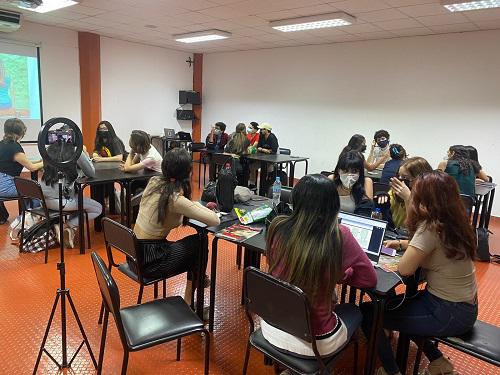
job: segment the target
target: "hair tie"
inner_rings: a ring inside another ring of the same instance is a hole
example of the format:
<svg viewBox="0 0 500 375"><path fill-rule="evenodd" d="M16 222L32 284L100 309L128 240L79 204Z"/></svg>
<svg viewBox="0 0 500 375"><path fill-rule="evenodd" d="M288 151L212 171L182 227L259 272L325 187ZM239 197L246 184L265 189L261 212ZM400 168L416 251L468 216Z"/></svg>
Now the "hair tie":
<svg viewBox="0 0 500 375"><path fill-rule="evenodd" d="M176 179L175 178L171 178L168 180L172 183L175 183L176 181Z"/></svg>

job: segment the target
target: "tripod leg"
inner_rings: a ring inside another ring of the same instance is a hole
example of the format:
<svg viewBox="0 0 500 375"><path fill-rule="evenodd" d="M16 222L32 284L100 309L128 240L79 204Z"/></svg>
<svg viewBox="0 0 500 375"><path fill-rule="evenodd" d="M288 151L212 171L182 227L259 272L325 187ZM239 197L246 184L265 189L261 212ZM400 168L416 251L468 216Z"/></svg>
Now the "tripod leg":
<svg viewBox="0 0 500 375"><path fill-rule="evenodd" d="M67 291L67 298L69 302L74 315L76 321L78 325L82 335L86 346L95 368L97 368L97 363L91 348L89 342L78 314L76 310L75 306L69 293L69 291Z"/></svg>
<svg viewBox="0 0 500 375"><path fill-rule="evenodd" d="M97 375L101 375L103 363L104 356L105 350L104 352L106 339L108 322L109 312L105 309L104 315L104 319L102 333L100 349L99 356L99 360L97 368Z"/></svg>
<svg viewBox="0 0 500 375"><path fill-rule="evenodd" d="M33 375L35 375L37 371L41 358L44 348L45 350L45 345L50 329L53 319L57 305L58 304L60 295L57 292L56 296L51 312L47 325L43 339L40 348L37 358L35 366L33 371Z"/></svg>

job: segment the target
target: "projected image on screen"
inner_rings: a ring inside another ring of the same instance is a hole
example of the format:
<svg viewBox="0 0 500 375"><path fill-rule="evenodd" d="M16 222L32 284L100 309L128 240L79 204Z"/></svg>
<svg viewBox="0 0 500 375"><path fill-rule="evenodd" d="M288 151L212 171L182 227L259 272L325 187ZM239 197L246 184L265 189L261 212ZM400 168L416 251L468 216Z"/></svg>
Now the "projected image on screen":
<svg viewBox="0 0 500 375"><path fill-rule="evenodd" d="M40 120L39 83L38 74L38 63L36 57L16 55L0 53L0 117L4 120L7 118L16 117L24 119Z"/></svg>

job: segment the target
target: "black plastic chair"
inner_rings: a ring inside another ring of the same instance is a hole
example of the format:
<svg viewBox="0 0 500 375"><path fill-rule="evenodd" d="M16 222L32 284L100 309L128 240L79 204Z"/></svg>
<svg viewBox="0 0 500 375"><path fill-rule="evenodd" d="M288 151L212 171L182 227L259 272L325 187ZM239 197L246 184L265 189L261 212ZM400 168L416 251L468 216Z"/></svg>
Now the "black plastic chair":
<svg viewBox="0 0 500 375"><path fill-rule="evenodd" d="M176 360L180 361L181 347L181 338L196 333L205 333L204 374L208 374L209 366L209 353L210 337L202 322L181 297L177 296L157 300L138 305L120 308L120 300L119 289L101 257L94 252L91 255L97 279L105 308L104 318L98 364L97 374L101 374L102 370L109 314L111 312L115 321L124 352L121 374L126 375L129 353L152 347L173 340L177 340L177 349Z"/></svg>
<svg viewBox="0 0 500 375"><path fill-rule="evenodd" d="M335 173L332 171L321 171L320 174L326 177L328 177L333 174Z"/></svg>
<svg viewBox="0 0 500 375"><path fill-rule="evenodd" d="M246 375L251 347L255 348L274 361L297 373L304 374L327 374L351 340L354 344L354 374L357 373L358 344L355 336L335 353L327 357L322 357L318 351L310 319L310 305L307 297L303 291L296 287L280 280L253 267L245 268L244 280L245 300L245 309L250 325L250 332L242 374ZM279 350L268 342L263 336L261 329L255 330L253 313L275 327L311 344L315 357L308 359L288 354ZM359 308L351 304L343 304L336 307L335 311L342 321L352 323L353 325L361 323Z"/></svg>
<svg viewBox="0 0 500 375"><path fill-rule="evenodd" d="M30 179L26 179L21 177L14 177L14 182L19 195L23 198L21 199L22 213L22 221L20 235L20 241L19 248L22 252L24 243L24 235L25 217L27 212L33 215L41 217L45 220L46 225L45 240L46 244L45 251L45 263L48 262L49 231L52 224L58 224L59 212L58 210L51 210L47 208L44 195L41 187L39 183ZM83 211L86 219L87 235L88 248L91 248L90 231L87 211ZM28 208L26 204L27 199L40 201L41 206L36 208ZM63 214L66 217L79 212L75 210L76 211L64 211ZM62 235L63 228L60 228Z"/></svg>
<svg viewBox="0 0 500 375"><path fill-rule="evenodd" d="M441 343L461 352L467 354L500 368L500 327L494 326L490 324L477 320L472 329L472 330L461 336L455 337L437 338L439 337L432 338L436 343ZM413 374L418 375L419 366L422 354L422 345L424 338L422 338L417 342L419 348L416 355Z"/></svg>
<svg viewBox="0 0 500 375"><path fill-rule="evenodd" d="M461 199L463 203L467 214L470 220L472 215L474 204L475 206L475 198L469 195L464 194L460 194Z"/></svg>
<svg viewBox="0 0 500 375"><path fill-rule="evenodd" d="M141 304L143 294L144 286L154 285L154 298L158 298L158 282L163 281L163 298L166 298L166 278L148 278L143 276L142 269L144 263L142 251L137 251L138 247L137 240L135 233L127 227L109 218L103 218L102 223L104 234L105 244L108 260L108 269L110 273L114 266L125 275L139 284L139 291L137 304ZM113 248L126 256L131 261L135 264L136 271L132 269L127 261L120 263L116 263L113 256ZM101 307L98 323L101 324L104 310L104 304Z"/></svg>

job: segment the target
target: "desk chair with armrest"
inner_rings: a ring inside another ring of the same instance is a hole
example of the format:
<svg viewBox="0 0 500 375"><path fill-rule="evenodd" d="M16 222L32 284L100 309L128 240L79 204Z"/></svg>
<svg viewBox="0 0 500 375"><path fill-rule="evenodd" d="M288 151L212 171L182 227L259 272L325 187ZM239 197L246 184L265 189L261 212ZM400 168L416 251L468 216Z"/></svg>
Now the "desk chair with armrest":
<svg viewBox="0 0 500 375"><path fill-rule="evenodd" d="M26 179L21 177L14 177L14 182L19 195L22 197L21 201L22 205L22 219L19 248L22 252L24 243L24 235L25 219L26 213L30 213L33 215L38 216L44 219L46 223L45 242L45 264L48 260L49 232L52 224L58 224L59 212L58 210L51 210L47 208L44 195L41 187L39 183L30 179ZM39 200L42 206L35 208L28 208L25 201L26 199ZM88 247L91 248L90 231L87 211L84 211L86 221ZM66 217L76 213L79 211L64 211L62 216ZM60 228L62 235L63 228Z"/></svg>
<svg viewBox="0 0 500 375"><path fill-rule="evenodd" d="M347 343L336 352L329 356L322 357L319 353L316 344L316 340L312 330L309 300L303 291L296 287L280 280L253 267L249 267L245 271L244 279L245 301L245 310L249 321L250 329L243 370L243 374L246 375L251 347L255 348L274 361L291 370L295 373L306 374L316 374L325 375L330 373L333 367L351 341L354 345L353 375L357 373L358 342L355 334L348 338ZM311 344L315 356L310 358L302 358L288 354L271 345L263 336L261 329L255 330L254 315L258 316L273 326L281 330L299 338ZM346 325L359 328L362 318L359 308L351 304L336 305L335 312Z"/></svg>
<svg viewBox="0 0 500 375"><path fill-rule="evenodd" d="M102 371L109 313L113 315L124 352L121 374L125 375L127 371L129 353L145 349L177 339L177 351L176 360L180 361L181 347L181 338L196 333L203 333L205 337L204 366L204 374L208 375L209 365L209 349L210 337L202 322L180 296L176 296L152 301L141 305L133 305L121 309L119 289L104 262L94 251L91 256L97 280L102 297L105 310L97 372L100 375Z"/></svg>

